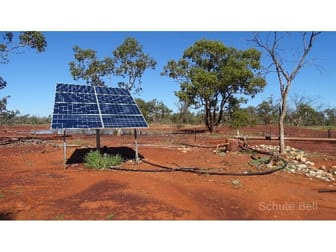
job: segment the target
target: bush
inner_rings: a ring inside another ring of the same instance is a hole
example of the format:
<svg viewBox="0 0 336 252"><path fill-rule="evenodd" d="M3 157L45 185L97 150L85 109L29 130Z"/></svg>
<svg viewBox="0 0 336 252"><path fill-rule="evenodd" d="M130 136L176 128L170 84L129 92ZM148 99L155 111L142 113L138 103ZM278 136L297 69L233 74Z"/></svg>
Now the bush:
<svg viewBox="0 0 336 252"><path fill-rule="evenodd" d="M99 170L106 169L112 166L115 166L120 164L124 162L123 158L118 154L116 155L110 155L105 153L103 154L96 150L97 151L91 151L85 156L84 161L86 166L90 168L93 168Z"/></svg>

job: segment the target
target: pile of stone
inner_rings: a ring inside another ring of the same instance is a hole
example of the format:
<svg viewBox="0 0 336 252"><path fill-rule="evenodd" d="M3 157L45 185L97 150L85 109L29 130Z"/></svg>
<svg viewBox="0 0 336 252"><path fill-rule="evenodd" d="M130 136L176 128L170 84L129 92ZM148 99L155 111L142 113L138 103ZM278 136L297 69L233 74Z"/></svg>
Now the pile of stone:
<svg viewBox="0 0 336 252"><path fill-rule="evenodd" d="M334 166L329 168L322 166L317 168L314 162L309 161L305 152L301 150L287 146L286 145L285 154L286 160L289 161L285 171L295 174L303 174L310 178L314 178L323 180L328 182L335 181L334 175L336 175L336 167ZM264 151L272 153L279 153L279 146L265 145L258 145L251 147L254 149L260 151Z"/></svg>

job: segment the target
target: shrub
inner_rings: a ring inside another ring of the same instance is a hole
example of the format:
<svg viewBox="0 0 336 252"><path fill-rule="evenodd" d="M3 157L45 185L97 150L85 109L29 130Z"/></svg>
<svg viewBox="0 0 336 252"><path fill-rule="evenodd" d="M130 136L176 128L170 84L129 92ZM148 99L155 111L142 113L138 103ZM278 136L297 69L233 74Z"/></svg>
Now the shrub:
<svg viewBox="0 0 336 252"><path fill-rule="evenodd" d="M90 168L93 168L98 170L105 169L109 168L109 167L118 165L125 161L123 159L119 154L114 155L110 155L105 153L103 154L96 150L97 151L91 151L85 156L84 161L86 166Z"/></svg>

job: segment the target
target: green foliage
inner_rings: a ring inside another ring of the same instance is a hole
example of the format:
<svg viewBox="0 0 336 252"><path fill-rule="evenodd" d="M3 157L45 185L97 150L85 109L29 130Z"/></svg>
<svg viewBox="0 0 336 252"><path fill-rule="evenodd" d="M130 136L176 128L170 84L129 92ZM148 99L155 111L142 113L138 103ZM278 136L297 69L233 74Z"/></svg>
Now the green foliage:
<svg viewBox="0 0 336 252"><path fill-rule="evenodd" d="M46 47L47 47L47 42L45 38L41 32L33 31L25 31L27 32L22 32L19 37L20 41L20 44L23 46L28 46L32 48L32 49L36 49L39 52L44 52Z"/></svg>
<svg viewBox="0 0 336 252"><path fill-rule="evenodd" d="M115 65L115 75L120 77L124 79L124 81L119 82L118 85L123 88L125 88L130 91L134 88L136 93L141 92L141 78L144 72L148 68L155 69L156 61L149 56L149 55L144 53L142 47L139 43L135 38L127 37L121 45L114 50L113 55L114 56L113 61ZM136 81L138 85L136 87Z"/></svg>
<svg viewBox="0 0 336 252"><path fill-rule="evenodd" d="M175 93L178 98L189 106L193 105L197 108L203 107L205 112L205 124L211 133L214 127L220 124L223 118L225 107L232 102L241 101L233 96L240 93L241 94L253 96L262 91L266 83L258 71L261 69L260 61L261 53L254 49L248 49L244 51L229 47L226 47L221 41L210 41L202 39L198 41L192 46L184 51L183 57L177 61L172 60L167 63L162 74L177 80L180 84L180 90Z"/></svg>
<svg viewBox="0 0 336 252"><path fill-rule="evenodd" d="M105 83L103 79L106 76L112 74L114 65L112 59L108 57L104 58L103 60L99 60L96 55L96 51L89 49L81 49L78 45L73 48L74 53L75 61L70 62L69 65L71 74L75 80L83 79L88 84L95 86L105 86Z"/></svg>
<svg viewBox="0 0 336 252"><path fill-rule="evenodd" d="M234 111L233 110L231 121L231 126L234 128L238 128L246 126L250 124L250 118L249 114L247 110L239 109Z"/></svg>
<svg viewBox="0 0 336 252"><path fill-rule="evenodd" d="M0 101L0 125L8 124L11 123L11 122L19 112L17 111L12 111L7 109L7 99L10 97L9 96L2 98Z"/></svg>
<svg viewBox="0 0 336 252"><path fill-rule="evenodd" d="M119 165L123 162L124 162L123 158L118 154L116 155L102 154L98 151L91 151L85 156L84 160L85 164L87 167L92 168L98 170L108 169L109 167Z"/></svg>
<svg viewBox="0 0 336 252"><path fill-rule="evenodd" d="M315 110L311 105L302 103L303 104L299 104L295 111L292 111L289 115L289 117L295 126L299 127L301 126L322 125L324 120L324 114Z"/></svg>
<svg viewBox="0 0 336 252"><path fill-rule="evenodd" d="M147 68L155 69L156 62L142 51L142 45L140 45L138 41L133 38L126 38L124 42L113 51L113 57L106 57L100 60L97 56L97 52L91 49L81 49L78 45L73 48L75 60L69 63L70 71L71 74L75 80L83 79L88 84L95 86L105 86L105 78L110 75L113 75L122 79L118 84L120 87L128 89L129 91L134 88L136 92L141 92L141 79L144 72ZM138 84L136 87L136 81Z"/></svg>
<svg viewBox="0 0 336 252"><path fill-rule="evenodd" d="M170 121L171 113L172 112L163 102L156 99L151 100L147 102L139 98L135 99L135 100L145 118L147 122L152 123L164 123Z"/></svg>
<svg viewBox="0 0 336 252"><path fill-rule="evenodd" d="M279 112L278 106L274 105L273 98L269 96L268 100L263 101L263 102L256 107L256 109L258 117L263 124L268 125L274 123L278 120L278 116Z"/></svg>
<svg viewBox="0 0 336 252"><path fill-rule="evenodd" d="M329 126L335 126L336 124L336 107L332 108L329 108L324 110L325 118L326 116L325 120L325 124Z"/></svg>
<svg viewBox="0 0 336 252"><path fill-rule="evenodd" d="M28 114L24 115L20 115L20 113L18 110L14 111L7 110L6 108L6 104L4 104L4 103L8 102L4 100L8 98L9 97L6 97L1 100L0 101L0 125L20 125L24 124L33 125L46 124L50 124L51 120L51 116L46 117L42 117L30 115Z"/></svg>
<svg viewBox="0 0 336 252"><path fill-rule="evenodd" d="M2 39L2 41L0 41L0 63L5 64L9 63L9 56L11 52L17 51L21 48L25 47L29 47L33 49L35 49L39 52L43 52L47 46L47 42L44 36L41 32L33 31L27 31L25 32L20 32L18 38L17 37L13 32L3 32L1 37L1 35L0 34L0 39Z"/></svg>
<svg viewBox="0 0 336 252"><path fill-rule="evenodd" d="M114 216L114 214L109 214L106 216L106 220L113 220Z"/></svg>

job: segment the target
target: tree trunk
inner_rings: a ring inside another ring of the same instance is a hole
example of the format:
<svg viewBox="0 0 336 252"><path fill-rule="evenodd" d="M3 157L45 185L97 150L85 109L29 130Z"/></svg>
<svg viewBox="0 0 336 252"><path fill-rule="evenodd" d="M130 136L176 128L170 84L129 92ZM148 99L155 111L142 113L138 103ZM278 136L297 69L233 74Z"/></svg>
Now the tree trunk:
<svg viewBox="0 0 336 252"><path fill-rule="evenodd" d="M280 139L279 144L279 149L280 147L279 152L280 154L284 153L285 148L284 131L284 116L280 115L279 122L279 135Z"/></svg>
<svg viewBox="0 0 336 252"><path fill-rule="evenodd" d="M205 106L205 122L206 126L211 134L213 130L213 123L211 119L212 119L212 117L210 107L208 103L206 103Z"/></svg>
<svg viewBox="0 0 336 252"><path fill-rule="evenodd" d="M279 152L280 154L284 153L285 149L285 139L284 124L284 120L286 115L287 105L287 94L286 92L282 94L282 98L280 111L279 120Z"/></svg>

